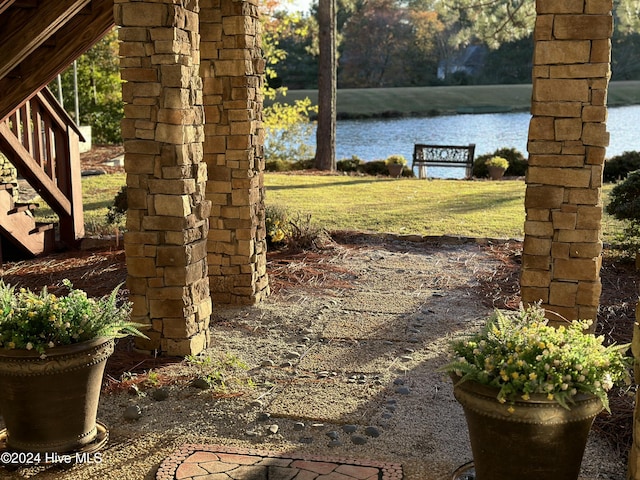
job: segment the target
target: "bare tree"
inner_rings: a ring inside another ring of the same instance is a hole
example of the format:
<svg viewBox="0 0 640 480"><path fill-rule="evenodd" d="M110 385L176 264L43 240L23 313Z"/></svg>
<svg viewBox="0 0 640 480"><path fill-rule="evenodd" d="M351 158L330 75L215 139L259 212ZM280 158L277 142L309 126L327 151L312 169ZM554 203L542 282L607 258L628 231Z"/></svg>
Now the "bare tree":
<svg viewBox="0 0 640 480"><path fill-rule="evenodd" d="M319 37L318 111L318 120L316 142L316 155L314 164L317 169L333 171L336 169L335 147L336 143L336 74L337 70L336 51L336 0L319 0L318 11Z"/></svg>

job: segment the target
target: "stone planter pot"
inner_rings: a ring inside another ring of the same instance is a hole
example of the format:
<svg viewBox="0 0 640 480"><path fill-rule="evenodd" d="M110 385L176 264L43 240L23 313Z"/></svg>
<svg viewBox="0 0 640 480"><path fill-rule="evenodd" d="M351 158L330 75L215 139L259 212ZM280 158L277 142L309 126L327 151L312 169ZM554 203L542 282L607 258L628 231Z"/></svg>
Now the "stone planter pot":
<svg viewBox="0 0 640 480"><path fill-rule="evenodd" d="M493 180L499 180L503 177L506 170L505 169L501 167L491 166L487 166L490 178Z"/></svg>
<svg viewBox="0 0 640 480"><path fill-rule="evenodd" d="M387 165L390 177L398 178L401 177L404 167L404 165L398 164L390 164L388 165Z"/></svg>
<svg viewBox="0 0 640 480"><path fill-rule="evenodd" d="M101 385L106 361L114 350L114 340L110 338L100 338L94 340L48 350L46 359L41 359L36 351L0 349L0 409L6 425L6 447L12 450L31 452L56 452L63 453L77 451L95 440L98 431L96 419Z"/></svg>
<svg viewBox="0 0 640 480"><path fill-rule="evenodd" d="M509 404L500 404L496 398L498 390L469 381L457 385L458 377L451 377L454 381L454 395L464 408L473 455L476 480L577 480L588 435L595 416L604 408L597 397L588 395L577 395L575 404L569 411L543 395L532 396L532 400L515 402L513 414L508 412Z"/></svg>

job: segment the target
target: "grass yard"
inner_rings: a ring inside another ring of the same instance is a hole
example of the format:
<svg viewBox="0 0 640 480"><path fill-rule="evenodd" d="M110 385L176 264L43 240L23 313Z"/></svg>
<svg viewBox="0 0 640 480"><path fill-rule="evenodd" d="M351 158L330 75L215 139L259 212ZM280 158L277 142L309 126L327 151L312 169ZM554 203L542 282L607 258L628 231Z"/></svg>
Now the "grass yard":
<svg viewBox="0 0 640 480"><path fill-rule="evenodd" d="M284 206L292 213L310 214L315 222L330 230L355 230L409 234L434 235L454 235L501 238L523 237L524 213L524 181L503 181L499 182L481 181L398 179L365 177L266 174L266 204Z"/></svg>
<svg viewBox="0 0 640 480"><path fill-rule="evenodd" d="M311 221L329 230L356 230L387 233L431 235L453 235L496 238L523 238L525 183L520 180L486 181L395 179L380 177L356 177L336 175L315 175L267 173L265 179L267 204L285 207L292 216L311 214ZM116 227L107 225L105 217L117 192L125 182L125 174L83 177L83 193L85 224L88 235L112 233ZM622 224L605 214L603 224L605 241L610 241ZM40 208L35 212L38 221L57 221L49 208ZM604 190L605 202L612 185L605 185Z"/></svg>

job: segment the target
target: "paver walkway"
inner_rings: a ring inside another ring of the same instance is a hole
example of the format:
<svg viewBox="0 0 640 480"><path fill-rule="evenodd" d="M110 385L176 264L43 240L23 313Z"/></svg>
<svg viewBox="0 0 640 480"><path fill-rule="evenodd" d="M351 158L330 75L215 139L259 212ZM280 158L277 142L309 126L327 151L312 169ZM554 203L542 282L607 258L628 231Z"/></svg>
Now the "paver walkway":
<svg viewBox="0 0 640 480"><path fill-rule="evenodd" d="M329 480L403 480L402 467L398 464L378 462L367 462L331 457L298 457L294 454L276 454L266 451L210 445L186 445L175 452L162 463L157 473L156 480Z"/></svg>

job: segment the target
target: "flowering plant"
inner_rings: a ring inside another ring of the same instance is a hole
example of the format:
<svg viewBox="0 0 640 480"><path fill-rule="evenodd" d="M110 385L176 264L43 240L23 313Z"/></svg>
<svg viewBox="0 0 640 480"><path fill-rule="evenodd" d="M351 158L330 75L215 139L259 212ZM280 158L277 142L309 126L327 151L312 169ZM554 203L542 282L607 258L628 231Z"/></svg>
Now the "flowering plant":
<svg viewBox="0 0 640 480"><path fill-rule="evenodd" d="M117 294L120 286L116 287L110 295L97 299L89 298L85 292L78 289L74 289L70 281L64 279L63 284L70 290L66 296L57 296L48 292L45 287L39 294L23 288L17 289L0 281L0 348L34 350L40 353L42 358L46 358L46 349L85 341L100 337L121 338L129 335L144 336L139 329L142 325L128 321L131 308L129 302L119 303Z"/></svg>
<svg viewBox="0 0 640 480"><path fill-rule="evenodd" d="M629 359L624 355L629 345L603 346L603 338L585 332L592 322L575 320L557 328L549 325L542 308L538 305L533 305L510 314L496 310L479 333L453 343L454 360L442 369L460 377L460 382L473 381L499 389L497 397L501 403L512 402L519 398L527 401L533 394L544 394L548 400L554 400L567 409L578 393L589 393L598 397L609 412L607 392L614 385L629 381Z"/></svg>
<svg viewBox="0 0 640 480"><path fill-rule="evenodd" d="M385 159L385 164L388 165L396 164L399 165L407 165L407 161L403 155L391 155Z"/></svg>
<svg viewBox="0 0 640 480"><path fill-rule="evenodd" d="M488 167L496 167L501 168L505 170L509 167L509 163L508 160L502 157L498 156L494 156L492 157L486 161L485 165Z"/></svg>

